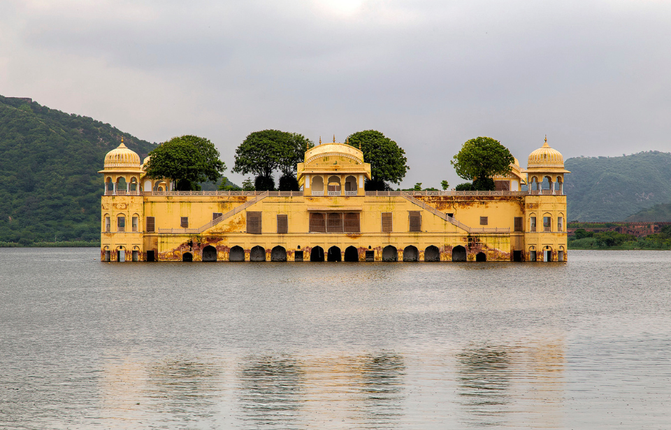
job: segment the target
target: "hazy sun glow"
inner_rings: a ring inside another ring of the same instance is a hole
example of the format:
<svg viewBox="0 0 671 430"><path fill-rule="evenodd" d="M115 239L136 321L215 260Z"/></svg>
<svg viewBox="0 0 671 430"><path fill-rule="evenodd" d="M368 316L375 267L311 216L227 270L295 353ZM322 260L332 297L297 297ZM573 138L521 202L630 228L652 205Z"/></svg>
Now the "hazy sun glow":
<svg viewBox="0 0 671 430"><path fill-rule="evenodd" d="M341 15L351 15L357 12L362 6L363 0L317 0L317 4L321 7L327 11L331 13L335 13Z"/></svg>

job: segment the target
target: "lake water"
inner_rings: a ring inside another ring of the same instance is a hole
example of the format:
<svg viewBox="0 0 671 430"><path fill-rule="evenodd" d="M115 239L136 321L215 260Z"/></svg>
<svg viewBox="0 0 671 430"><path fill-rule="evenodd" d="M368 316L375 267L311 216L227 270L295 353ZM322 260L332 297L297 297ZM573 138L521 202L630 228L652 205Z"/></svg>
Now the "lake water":
<svg viewBox="0 0 671 430"><path fill-rule="evenodd" d="M0 249L0 428L35 429L461 429L490 428L581 429L669 429L671 423L671 252L572 251L567 263L100 263L98 249Z"/></svg>

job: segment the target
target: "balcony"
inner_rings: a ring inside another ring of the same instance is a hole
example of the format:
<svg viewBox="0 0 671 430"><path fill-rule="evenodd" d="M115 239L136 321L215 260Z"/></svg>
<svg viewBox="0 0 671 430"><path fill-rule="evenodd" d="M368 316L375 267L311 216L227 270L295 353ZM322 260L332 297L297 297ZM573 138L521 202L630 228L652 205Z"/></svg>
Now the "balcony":
<svg viewBox="0 0 671 430"><path fill-rule="evenodd" d="M339 191L328 191L328 196L339 196L341 195L341 191L337 190Z"/></svg>

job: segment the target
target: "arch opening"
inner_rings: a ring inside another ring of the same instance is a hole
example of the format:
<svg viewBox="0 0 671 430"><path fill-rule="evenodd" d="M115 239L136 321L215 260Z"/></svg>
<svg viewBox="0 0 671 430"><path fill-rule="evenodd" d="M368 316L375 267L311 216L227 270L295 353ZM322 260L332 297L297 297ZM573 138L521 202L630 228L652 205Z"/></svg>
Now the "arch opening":
<svg viewBox="0 0 671 430"><path fill-rule="evenodd" d="M316 246L311 249L310 256L310 261L313 262L323 262L324 260L324 253L323 249L319 246Z"/></svg>
<svg viewBox="0 0 671 430"><path fill-rule="evenodd" d="M208 245L203 249L202 254L202 261L205 262L216 262L217 260L217 252L216 248L210 245Z"/></svg>
<svg viewBox="0 0 671 430"><path fill-rule="evenodd" d="M342 260L342 256L340 248L336 246L333 246L329 248L327 255L327 261L332 262L339 262Z"/></svg>
<svg viewBox="0 0 671 430"><path fill-rule="evenodd" d="M229 261L234 262L242 262L245 260L245 256L244 249L239 246L235 246L230 250L229 255Z"/></svg>
<svg viewBox="0 0 671 430"><path fill-rule="evenodd" d="M272 249L271 254L271 261L274 262L286 262L287 260L287 253L285 248L281 246L276 246Z"/></svg>
<svg viewBox="0 0 671 430"><path fill-rule="evenodd" d="M316 176L312 178L312 191L315 192L323 192L324 190L324 182L322 177L320 176Z"/></svg>
<svg viewBox="0 0 671 430"><path fill-rule="evenodd" d="M453 248L452 253L452 261L455 262L463 262L467 261L467 257L466 250L463 246L457 246Z"/></svg>
<svg viewBox="0 0 671 430"><path fill-rule="evenodd" d="M347 176L346 180L345 181L345 189L346 193L351 193L353 194L357 192L357 181L355 177L353 176Z"/></svg>
<svg viewBox="0 0 671 430"><path fill-rule="evenodd" d="M487 260L486 254L484 252L480 252L476 254L476 262L486 262Z"/></svg>
<svg viewBox="0 0 671 430"><path fill-rule="evenodd" d="M403 252L403 261L406 262L415 262L419 261L419 253L418 249L414 246L411 245L406 247Z"/></svg>
<svg viewBox="0 0 671 430"><path fill-rule="evenodd" d="M354 246L350 246L346 248L345 253L345 262L357 262L359 261L358 250Z"/></svg>
<svg viewBox="0 0 671 430"><path fill-rule="evenodd" d="M440 252L438 248L438 247L432 245L426 248L425 253L424 261L427 262L439 262L440 260Z"/></svg>
<svg viewBox="0 0 671 430"><path fill-rule="evenodd" d="M193 255L189 252L185 252L187 253L183 253L182 257L182 261L185 262L192 262L193 260Z"/></svg>
<svg viewBox="0 0 671 430"><path fill-rule="evenodd" d="M382 257L382 260L386 262L394 262L398 261L398 253L397 248L391 245L387 246L383 249Z"/></svg>
<svg viewBox="0 0 671 430"><path fill-rule="evenodd" d="M266 260L266 256L265 249L262 247L257 245L252 248L250 252L250 261L255 262L265 262Z"/></svg>

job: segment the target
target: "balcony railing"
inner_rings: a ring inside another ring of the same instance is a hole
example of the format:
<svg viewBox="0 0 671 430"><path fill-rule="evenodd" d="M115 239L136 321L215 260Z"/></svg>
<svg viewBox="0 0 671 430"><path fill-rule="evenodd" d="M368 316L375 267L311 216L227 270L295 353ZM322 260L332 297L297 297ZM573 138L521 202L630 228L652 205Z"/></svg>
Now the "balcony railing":
<svg viewBox="0 0 671 430"><path fill-rule="evenodd" d="M328 191L328 196L339 196L341 195L341 191Z"/></svg>
<svg viewBox="0 0 671 430"><path fill-rule="evenodd" d="M104 195L108 196L112 195L116 195L120 196L125 195L137 196L141 195L141 191L136 191L116 190L105 190Z"/></svg>
<svg viewBox="0 0 671 430"><path fill-rule="evenodd" d="M358 194L358 192L356 191L345 191L345 196L357 196Z"/></svg>
<svg viewBox="0 0 671 430"><path fill-rule="evenodd" d="M314 196L324 196L324 191L312 191L311 195Z"/></svg>
<svg viewBox="0 0 671 430"><path fill-rule="evenodd" d="M403 193L412 196L515 196L538 195L564 195L560 190L539 190L517 191L459 191L449 190L447 191L366 191L365 194L367 197L374 196L399 196Z"/></svg>

